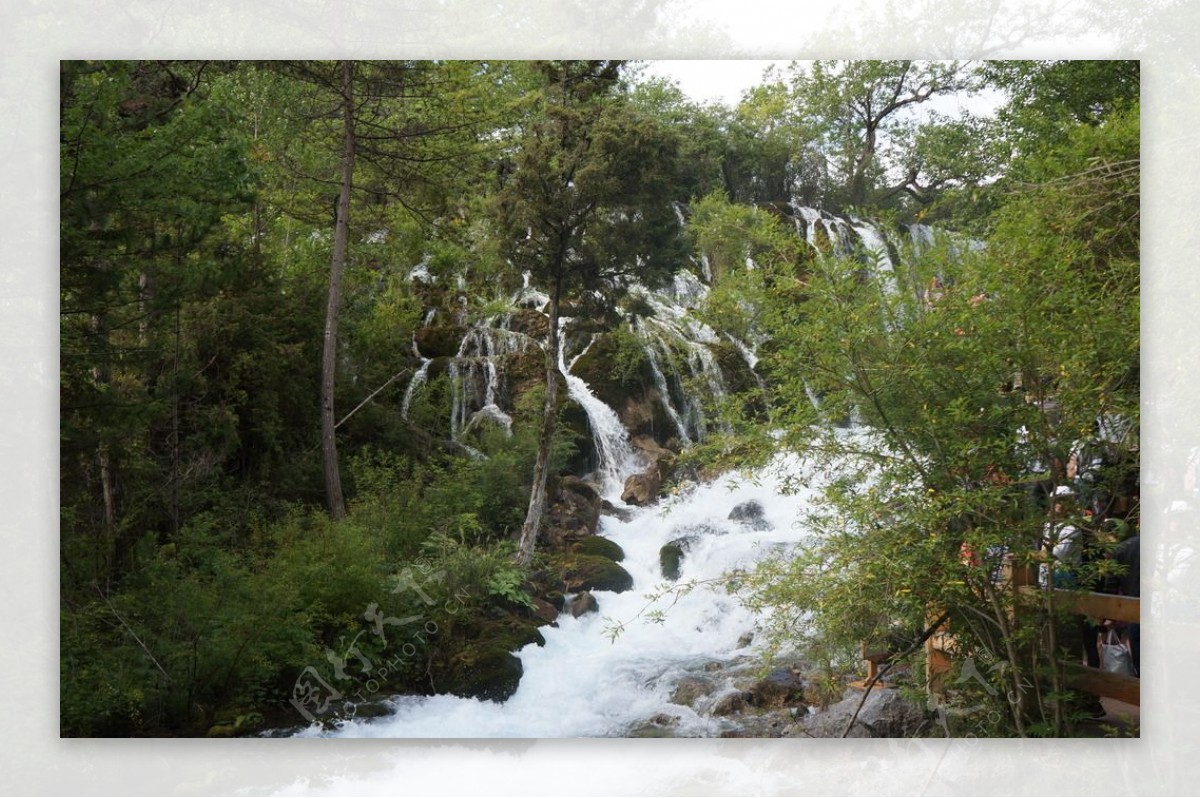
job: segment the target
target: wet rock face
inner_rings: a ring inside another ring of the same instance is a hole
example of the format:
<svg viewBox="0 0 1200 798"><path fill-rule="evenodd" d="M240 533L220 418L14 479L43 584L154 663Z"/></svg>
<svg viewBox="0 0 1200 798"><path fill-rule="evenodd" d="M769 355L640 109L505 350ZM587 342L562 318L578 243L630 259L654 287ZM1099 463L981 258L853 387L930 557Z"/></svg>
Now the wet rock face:
<svg viewBox="0 0 1200 798"><path fill-rule="evenodd" d="M564 564L562 579L567 591L598 590L620 592L630 589L633 584L632 576L621 566L607 558L593 555L570 555Z"/></svg>
<svg viewBox="0 0 1200 798"><path fill-rule="evenodd" d="M714 703L710 711L713 716L726 716L741 712L750 704L751 695L748 691L736 690L719 697Z"/></svg>
<svg viewBox="0 0 1200 798"><path fill-rule="evenodd" d="M576 618L578 618L585 614L598 612L599 608L597 599L591 592L586 590L581 592L572 599L569 606L571 615Z"/></svg>
<svg viewBox="0 0 1200 798"><path fill-rule="evenodd" d="M607 500L603 500L601 506L601 514L607 516L614 517L623 522L629 522L634 516L633 512L624 508L617 507Z"/></svg>
<svg viewBox="0 0 1200 798"><path fill-rule="evenodd" d="M622 548L610 539L596 535L582 539L572 547L574 552L581 554L605 557L615 562L620 562L624 560L625 554Z"/></svg>
<svg viewBox="0 0 1200 798"><path fill-rule="evenodd" d="M512 331L526 335L536 340L543 340L547 338L549 329L549 319L547 315L535 309L529 308L523 308L512 314L508 327Z"/></svg>
<svg viewBox="0 0 1200 798"><path fill-rule="evenodd" d="M660 567L663 577L674 581L679 579L681 571L681 566L684 555L684 551L682 547L673 542L661 547L659 555Z"/></svg>
<svg viewBox="0 0 1200 798"><path fill-rule="evenodd" d="M621 497L622 502L635 506L646 506L655 500L662 485L662 478L661 473L657 465L653 465L643 473L633 475L627 479Z"/></svg>
<svg viewBox="0 0 1200 798"><path fill-rule="evenodd" d="M772 529L772 525L765 517L765 510L762 504L756 500L750 500L734 507L727 518L757 531L764 531Z"/></svg>
<svg viewBox="0 0 1200 798"><path fill-rule="evenodd" d="M449 325L421 327L413 333L417 349L426 358L454 357L458 351L466 331L465 327Z"/></svg>
<svg viewBox="0 0 1200 798"><path fill-rule="evenodd" d="M786 668L777 668L751 686L748 691L751 705L765 709L779 709L796 704L802 704L804 697L804 683L798 669Z"/></svg>
<svg viewBox="0 0 1200 798"><path fill-rule="evenodd" d="M598 527L600 517L601 501L594 488L578 477L568 476L561 479L553 502L545 513L543 538L552 549L571 548L577 543L594 535Z"/></svg>
<svg viewBox="0 0 1200 798"><path fill-rule="evenodd" d="M684 706L695 706L699 699L710 694L715 689L715 685L711 679L696 675L681 678L672 693L671 702Z"/></svg>

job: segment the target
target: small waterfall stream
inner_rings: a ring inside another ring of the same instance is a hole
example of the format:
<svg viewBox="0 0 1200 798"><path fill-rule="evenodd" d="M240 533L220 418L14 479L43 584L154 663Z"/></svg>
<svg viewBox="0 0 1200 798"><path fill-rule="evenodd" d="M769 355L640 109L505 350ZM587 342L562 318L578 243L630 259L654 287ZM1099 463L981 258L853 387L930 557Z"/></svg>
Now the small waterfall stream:
<svg viewBox="0 0 1200 798"><path fill-rule="evenodd" d="M752 475L730 475L685 489L656 506L630 507L619 500L626 478L646 467L617 415L570 369L597 339L595 333L570 362L562 351L558 363L570 397L585 410L599 461L595 476L602 494L619 512L601 519L598 533L620 545L626 555L622 565L633 578L633 588L621 593L595 590L600 612L581 615L560 614L556 627L543 627L544 647L530 644L518 652L524 671L518 690L503 704L447 695L394 697L388 717L346 720L332 731L313 725L299 736L451 738L517 737L530 738L628 736L656 716L670 716L676 736L716 736L736 722L707 712L703 700L692 706L672 702L672 693L682 679L754 654L750 634L760 620L721 587L724 575L748 568L768 554L800 544L808 533L799 523L814 497L808 490L782 490L784 474L798 475L802 464L782 453L770 466ZM662 293L633 288L647 310L626 315L626 321L643 346L663 410L684 445L704 438L708 423L698 392L719 399L727 390L713 350L723 337L688 313L702 301L709 286L686 270ZM533 343L532 337L509 331L506 315L469 328L448 368L454 387L451 433L456 438L475 421L487 418L506 428L511 421L498 402L498 360ZM858 258L881 279L884 292L897 290L897 265L887 236L869 222L839 218L809 207L793 207L797 234L819 251ZM665 544L682 544L685 552L677 582L669 582L661 571L660 552ZM531 286L528 276L511 302L514 309L542 312L548 297ZM426 380L431 362L414 349L423 362L407 388L403 412ZM730 519L731 510L748 502L759 502L764 512L754 523ZM909 246L931 246L933 233L916 224L908 229ZM725 334L752 372L757 359L753 348ZM710 282L711 266L702 254L697 265ZM646 614L664 609L662 622L646 622ZM694 582L693 589L671 593L671 587Z"/></svg>
<svg viewBox="0 0 1200 798"><path fill-rule="evenodd" d="M666 620L652 624L641 617L651 605L645 595L666 583L659 569L659 549L665 544L686 535L692 537L679 579L715 580L727 572L747 566L774 549L799 543L806 533L794 523L811 497L803 492L784 496L773 468L747 478L733 476L692 488L661 506L631 509L628 520L603 517L599 533L618 543L627 555L622 564L634 579L634 588L622 593L594 591L601 610L578 618L563 613L556 628L544 627L545 647L530 644L518 652L525 671L518 691L503 704L445 695L392 698L393 715L376 719L347 721L332 733L312 726L300 736L446 738L481 737L597 737L626 735L657 714L679 718L672 732L680 736L715 736L733 723L670 701L673 689L683 677L702 672L709 663L728 663L753 652L743 637L755 627L755 616L717 585L700 585L673 604L673 596L659 603ZM754 525L728 519L732 508L756 500L764 507L763 519ZM608 633L616 623L625 623L625 629L612 641Z"/></svg>
<svg viewBox="0 0 1200 798"><path fill-rule="evenodd" d="M559 369L566 382L569 396L583 408L587 416L599 462L597 469L601 495L611 501L618 501L626 478L645 467L644 459L631 447L628 433L614 410L596 398L583 379L573 374L564 359L566 353L559 347ZM586 347L576 358L586 352Z"/></svg>

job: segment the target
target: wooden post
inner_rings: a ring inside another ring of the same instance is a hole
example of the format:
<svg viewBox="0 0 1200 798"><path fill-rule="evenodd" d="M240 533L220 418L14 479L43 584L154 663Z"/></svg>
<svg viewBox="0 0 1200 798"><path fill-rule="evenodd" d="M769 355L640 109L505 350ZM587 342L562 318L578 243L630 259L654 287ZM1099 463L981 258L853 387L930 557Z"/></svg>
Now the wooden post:
<svg viewBox="0 0 1200 798"><path fill-rule="evenodd" d="M925 643L926 665L926 678L927 692L932 695L936 694L940 695L944 690L945 682L953 664L950 653L953 648L953 637L944 629L935 632L927 638ZM940 613L932 609L927 616L927 623L932 623L939 617Z"/></svg>
<svg viewBox="0 0 1200 798"><path fill-rule="evenodd" d="M865 678L851 682L848 686L857 689L863 689L879 675L879 665L891 657L892 652L885 650L869 651L865 642L860 645L860 653L867 666L867 674Z"/></svg>

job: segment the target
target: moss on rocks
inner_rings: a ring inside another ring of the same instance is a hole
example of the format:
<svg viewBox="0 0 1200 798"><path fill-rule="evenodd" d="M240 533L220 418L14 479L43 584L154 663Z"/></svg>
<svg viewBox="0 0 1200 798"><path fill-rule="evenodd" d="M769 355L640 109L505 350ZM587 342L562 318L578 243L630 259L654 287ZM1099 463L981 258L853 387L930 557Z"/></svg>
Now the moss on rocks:
<svg viewBox="0 0 1200 798"><path fill-rule="evenodd" d="M625 554L623 550L619 545L607 538L600 536L590 536L576 543L572 550L579 554L604 557L615 562L620 562L624 560Z"/></svg>
<svg viewBox="0 0 1200 798"><path fill-rule="evenodd" d="M673 581L678 579L680 575L681 563L684 556L684 549L679 545L675 543L669 543L661 547L659 555L660 565L661 570L664 577Z"/></svg>
<svg viewBox="0 0 1200 798"><path fill-rule="evenodd" d="M633 583L632 576L623 568L612 560L602 556L582 554L574 554L564 558L562 577L566 590L573 592L585 590L594 590L622 592L631 588Z"/></svg>
<svg viewBox="0 0 1200 798"><path fill-rule="evenodd" d="M418 350L425 358L452 357L456 355L466 332L462 327L446 325L440 326L423 327L414 332L414 339Z"/></svg>
<svg viewBox="0 0 1200 798"><path fill-rule="evenodd" d="M465 646L457 651L439 691L461 696L500 702L507 700L518 689L523 670L522 661L505 647L492 642L476 642Z"/></svg>

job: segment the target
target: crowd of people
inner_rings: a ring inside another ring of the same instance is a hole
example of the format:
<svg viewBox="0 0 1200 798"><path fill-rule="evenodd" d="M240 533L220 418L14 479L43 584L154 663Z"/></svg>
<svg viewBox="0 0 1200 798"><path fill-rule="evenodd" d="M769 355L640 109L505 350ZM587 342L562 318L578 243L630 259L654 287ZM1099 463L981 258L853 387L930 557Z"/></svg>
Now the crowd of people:
<svg viewBox="0 0 1200 798"><path fill-rule="evenodd" d="M1099 419L1093 439L1074 444L1065 471L1068 483L1053 486L1041 543L1040 581L1042 585L1140 598L1140 533L1137 470L1121 460L1129 454L1115 446L1128 431L1118 421ZM1082 661L1091 667L1136 676L1140 673L1140 624L1080 615L1076 626L1062 629L1069 643L1078 640Z"/></svg>

